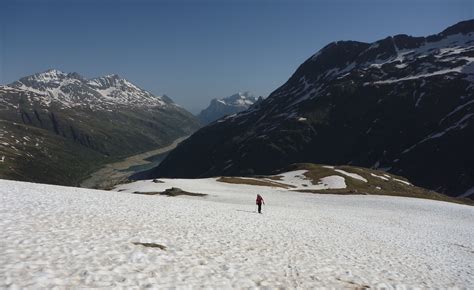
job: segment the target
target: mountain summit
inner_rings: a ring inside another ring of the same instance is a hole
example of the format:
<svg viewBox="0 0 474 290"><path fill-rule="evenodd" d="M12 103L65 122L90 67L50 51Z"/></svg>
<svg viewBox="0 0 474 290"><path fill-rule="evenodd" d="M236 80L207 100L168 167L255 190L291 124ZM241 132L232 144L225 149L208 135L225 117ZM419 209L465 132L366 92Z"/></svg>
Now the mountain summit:
<svg viewBox="0 0 474 290"><path fill-rule="evenodd" d="M260 100L252 95L250 92L240 92L224 98L211 100L210 105L205 109L201 111L198 117L203 124L207 124L212 122L225 116L234 114L245 110L255 103Z"/></svg>
<svg viewBox="0 0 474 290"><path fill-rule="evenodd" d="M87 80L77 73L65 73L54 69L22 78L9 86L42 95L44 96L37 100L46 105L52 103L64 107L88 107L95 110L108 109L112 106L164 106L172 104L168 98L163 98L159 96L155 96L130 82L114 74Z"/></svg>
<svg viewBox="0 0 474 290"><path fill-rule="evenodd" d="M201 129L179 146L150 174L154 177L202 177L222 175L269 174L292 163L306 162L341 165L346 164L382 169L408 178L415 184L452 195L468 196L474 193L474 154L472 148L474 141L474 19L453 25L440 33L426 37L414 37L406 35L396 35L371 43L351 41L340 41L329 44L305 61L287 81L266 99L245 111L226 118Z"/></svg>
<svg viewBox="0 0 474 290"><path fill-rule="evenodd" d="M167 96L157 96L114 74L88 80L76 73L65 73L55 69L25 77L7 86L0 86L0 161L0 178L70 185L77 185L92 170L103 164L131 155L162 147L181 137L188 135L199 128L199 121L191 114L176 104Z"/></svg>

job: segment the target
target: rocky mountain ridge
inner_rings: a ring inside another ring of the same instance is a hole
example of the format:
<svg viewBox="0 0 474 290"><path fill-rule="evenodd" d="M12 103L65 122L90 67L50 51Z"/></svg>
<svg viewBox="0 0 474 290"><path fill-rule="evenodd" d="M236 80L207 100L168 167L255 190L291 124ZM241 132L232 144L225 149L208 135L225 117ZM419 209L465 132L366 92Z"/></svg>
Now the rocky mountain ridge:
<svg viewBox="0 0 474 290"><path fill-rule="evenodd" d="M85 79L76 73L65 73L55 70L48 71L23 78L9 85L0 86L0 157L4 160L0 165L0 177L13 179L71 185L76 185L92 171L102 164L115 161L121 158L166 146L181 137L186 136L198 129L200 125L197 119L166 96L156 96L140 88L129 81L116 75L110 75L89 80Z"/></svg>
<svg viewBox="0 0 474 290"><path fill-rule="evenodd" d="M25 77L9 85L9 87L17 88L26 91L32 92L37 94L35 101L36 101L48 107L52 102L64 107L88 107L93 110L106 110L113 106L159 106L174 105L171 99L165 96L156 96L140 88L127 80L122 78L115 74L108 75L87 80L77 73L65 73L55 69L52 69L44 72Z"/></svg>
<svg viewBox="0 0 474 290"><path fill-rule="evenodd" d="M204 125L215 121L225 116L235 114L239 112L243 111L247 109L254 104L262 100L262 97L258 98L254 96L249 92L240 92L224 98L217 99L217 98L212 100L207 108L203 110L198 114L198 117Z"/></svg>
<svg viewBox="0 0 474 290"><path fill-rule="evenodd" d="M284 85L275 90L269 97L247 110L201 129L175 149L160 166L150 173L150 177L203 177L207 176L267 174L291 164L304 162L341 165L346 164L385 170L391 173L406 177L415 184L454 196L471 196L474 192L474 154L471 146L474 142L474 20L469 20L452 26L437 34L425 37L414 37L406 35L396 35L371 43L352 41L337 41L326 46L303 63ZM185 162L198 165L192 167L184 166Z"/></svg>

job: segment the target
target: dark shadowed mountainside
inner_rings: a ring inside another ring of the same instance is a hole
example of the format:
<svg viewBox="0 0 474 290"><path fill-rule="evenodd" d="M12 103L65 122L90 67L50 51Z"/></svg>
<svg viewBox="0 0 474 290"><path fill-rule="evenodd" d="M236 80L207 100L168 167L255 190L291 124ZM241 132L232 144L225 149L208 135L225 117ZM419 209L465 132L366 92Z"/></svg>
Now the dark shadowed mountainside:
<svg viewBox="0 0 474 290"><path fill-rule="evenodd" d="M150 177L200 177L230 175L268 174L293 163L305 162L342 165L346 164L384 170L390 173L406 177L414 184L454 196L471 196L474 192L474 109L474 19L456 24L438 34L425 37L398 35L370 43L351 41L340 41L331 43L312 56L301 65L287 82L276 90L265 100L245 111L221 120L201 129L180 145L156 168L150 173Z"/></svg>
<svg viewBox="0 0 474 290"><path fill-rule="evenodd" d="M51 70L23 78L9 85L0 86L0 178L68 185L76 185L90 173L101 165L132 155L168 145L178 138L190 134L199 128L199 121L191 114L177 105L168 96L155 96L117 75L110 75L89 80L83 78L76 73L64 73L57 70Z"/></svg>

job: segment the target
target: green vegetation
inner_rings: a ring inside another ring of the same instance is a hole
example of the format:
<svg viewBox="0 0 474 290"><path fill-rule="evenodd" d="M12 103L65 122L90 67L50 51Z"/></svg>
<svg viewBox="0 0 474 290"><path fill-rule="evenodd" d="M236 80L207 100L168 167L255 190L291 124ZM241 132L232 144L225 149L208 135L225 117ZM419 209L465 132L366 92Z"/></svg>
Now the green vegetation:
<svg viewBox="0 0 474 290"><path fill-rule="evenodd" d="M444 201L465 204L474 205L474 201L467 199L454 198L437 192L401 182L401 181L409 182L403 177L376 170L366 168L351 166L334 166L334 169L325 167L321 165L306 163L294 164L284 171L295 170L309 170L304 175L314 183L318 183L321 178L331 175L337 175L345 178L347 189L311 190L297 190L303 192L308 192L326 194L354 194L377 195L385 195L421 198ZM334 170L339 169L351 173L357 174L366 179L368 182L363 181L349 177Z"/></svg>
<svg viewBox="0 0 474 290"><path fill-rule="evenodd" d="M259 175L251 178L231 177L219 177L217 181L235 184L243 184L259 186L278 187L294 191L323 194L334 194L347 195L351 194L370 195L383 195L408 197L430 199L463 204L474 205L474 201L467 199L462 199L450 197L436 192L412 185L403 177L387 173L382 171L359 167L351 166L329 166L307 163L302 163L298 164L293 164L281 171L281 173L299 170L307 170L304 176L314 184L318 184L323 177L338 175L344 178L347 188L341 189L325 189L321 190L307 189L296 189L291 185L283 183L282 176L278 175L265 176ZM356 174L367 180L367 182L349 176L336 170L341 170L350 174Z"/></svg>
<svg viewBox="0 0 474 290"><path fill-rule="evenodd" d="M162 250L166 250L166 246L160 244L154 243L149 243L135 242L131 242L135 245L140 245L145 247L158 248Z"/></svg>
<svg viewBox="0 0 474 290"><path fill-rule="evenodd" d="M276 187L288 189L292 187L291 186L284 184L268 180L264 180L252 178L252 179L248 178L230 177L221 177L217 179L217 181L222 182L234 184L242 184L259 186L263 186Z"/></svg>
<svg viewBox="0 0 474 290"><path fill-rule="evenodd" d="M191 196L195 196L202 197L207 195L208 194L194 193L185 191L179 188L171 187L173 188L166 189L165 191L161 192L141 192L137 191L133 192L134 194L151 195L158 195L171 196L173 197L182 195Z"/></svg>
<svg viewBox="0 0 474 290"><path fill-rule="evenodd" d="M5 132L0 144L0 156L4 161L0 163L0 178L65 185L77 185L79 181L85 178L89 172L105 163L110 162L111 158L55 134L49 131L21 124L0 120L0 128Z"/></svg>
<svg viewBox="0 0 474 290"><path fill-rule="evenodd" d="M0 178L63 185L77 186L91 174L106 164L115 162L128 157L168 145L176 139L188 135L199 127L197 119L187 112L178 108L150 108L118 107L108 111L99 111L84 107L77 108L57 107L52 103L49 108L30 100L26 93L0 93L0 98L8 103L20 103L19 109L7 107L1 111L0 124L0 161Z"/></svg>

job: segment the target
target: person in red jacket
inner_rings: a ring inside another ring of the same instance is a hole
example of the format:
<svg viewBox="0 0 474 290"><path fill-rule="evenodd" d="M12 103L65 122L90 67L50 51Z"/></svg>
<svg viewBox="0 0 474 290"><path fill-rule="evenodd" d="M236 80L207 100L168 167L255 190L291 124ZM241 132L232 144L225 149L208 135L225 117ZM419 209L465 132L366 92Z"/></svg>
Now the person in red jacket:
<svg viewBox="0 0 474 290"><path fill-rule="evenodd" d="M266 204L265 203L261 195L259 194L257 194L256 203L258 206L258 213L261 213L261 208L262 204Z"/></svg>

